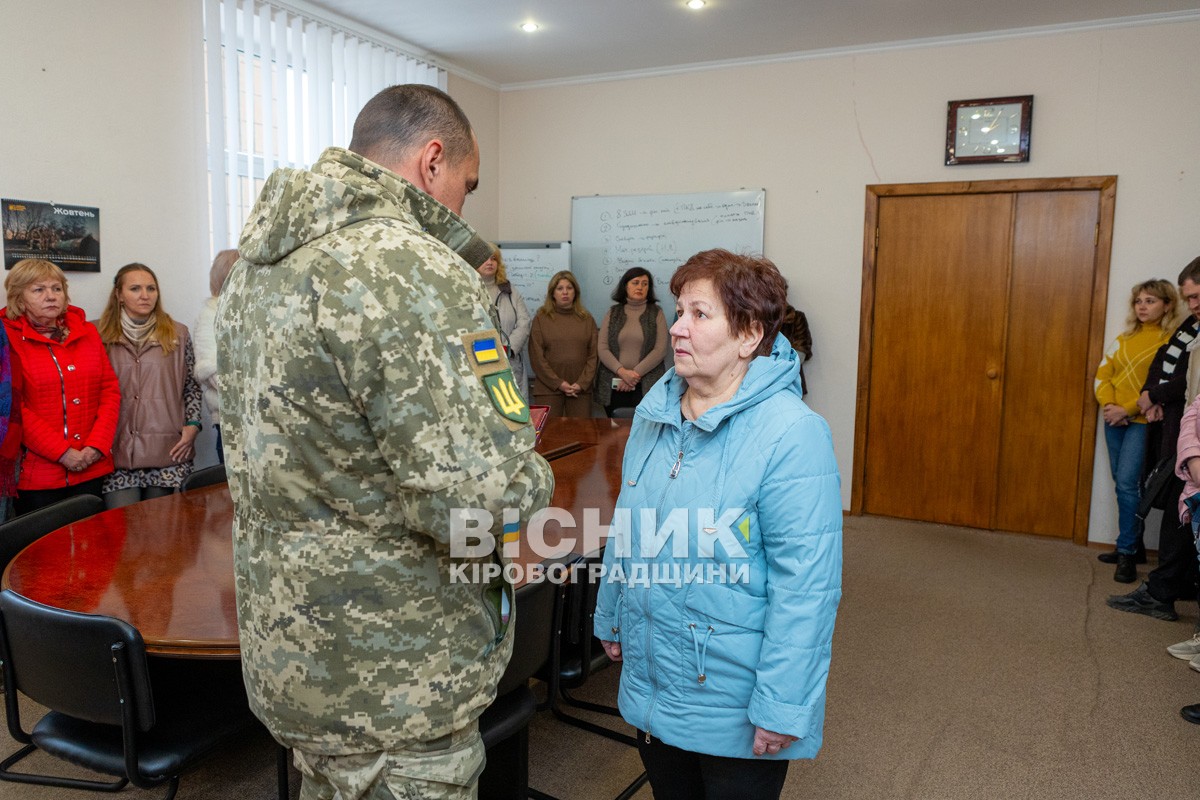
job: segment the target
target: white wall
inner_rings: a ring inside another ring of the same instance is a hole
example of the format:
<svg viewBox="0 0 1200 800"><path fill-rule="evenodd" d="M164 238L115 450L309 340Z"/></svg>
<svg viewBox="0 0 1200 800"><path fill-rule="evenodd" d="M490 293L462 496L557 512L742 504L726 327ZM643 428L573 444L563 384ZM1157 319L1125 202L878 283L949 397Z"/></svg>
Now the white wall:
<svg viewBox="0 0 1200 800"><path fill-rule="evenodd" d="M5 109L0 131L0 196L100 207L102 273L68 273L72 301L94 317L101 312L117 268L133 260L148 264L159 274L166 309L185 324L191 324L208 292L209 248L201 10L193 1L128 0L98 3L91 0L0 0L0 53L4 53L5 75L0 84L0 108ZM451 76L450 89L475 123L482 153L480 190L467 201L464 213L487 236L497 239L499 92Z"/></svg>
<svg viewBox="0 0 1200 800"><path fill-rule="evenodd" d="M451 75L450 89L475 124L482 152L481 188L463 211L486 237L517 240L568 239L571 195L678 192L758 187L767 188L766 254L779 264L792 284L792 301L808 312L816 343L809 400L831 422L843 475L851 475L865 184L1109 174L1119 175L1107 337L1119 332L1129 285L1152 275L1171 278L1200 250L1195 231L1200 212L1200 59L1194 58L1200 23L1187 22L797 61L650 78L500 93ZM6 64L0 87L0 196L100 206L103 273L71 273L72 300L95 316L102 307L116 267L137 259L158 270L168 310L190 323L207 293L208 249L200 11L192 2L55 0L0 0L0 49ZM1034 93L1033 161L1025 165L942 166L947 100ZM1093 539L1112 540L1116 514L1102 443L1097 448L1092 524Z"/></svg>
<svg viewBox="0 0 1200 800"><path fill-rule="evenodd" d="M500 173L499 119L500 93L450 74L448 84L448 92L460 105L472 123L480 149L480 181L478 189L468 197L463 210L463 216L483 236L493 242L500 240L498 222L498 214L502 190L499 177Z"/></svg>
<svg viewBox="0 0 1200 800"><path fill-rule="evenodd" d="M103 309L117 268L132 261L144 262L157 272L166 309L177 319L191 326L208 291L209 247L201 9L194 0L122 0L118 3L89 0L0 0L0 53L5 61L0 97L0 197L58 202L100 207L101 273L68 272L71 301L96 318ZM499 92L452 78L450 88L476 124L482 155L480 190L468 200L463 213L488 237L497 238ZM196 448L200 466L216 459L210 431L203 432Z"/></svg>
<svg viewBox="0 0 1200 800"><path fill-rule="evenodd" d="M5 64L0 93L3 123L0 127L0 196L100 207L101 273L68 272L70 299L95 318L103 308L117 268L132 261L144 262L158 273L165 305L171 314L190 326L208 292L207 191L204 161L203 76L200 70L201 18L198 3L128 0L118 3L65 0L32 3L21 0L0 0L0 48Z"/></svg>
<svg viewBox="0 0 1200 800"><path fill-rule="evenodd" d="M1200 251L1195 222L1200 216L1200 60L1194 56L1200 23L1188 22L812 59L645 78L507 92L501 95L500 231L504 239L569 239L572 195L661 193L766 187L765 252L789 278L791 302L807 312L814 338L814 359L809 368L810 404L830 421L843 477L844 504L848 507L854 432L866 184L1116 174L1119 178L1106 338L1120 332L1130 285L1154 275L1171 278ZM947 100L1035 94L1030 163L947 167L943 165ZM1103 442L1098 443L1090 530L1093 540L1114 540L1116 513ZM919 413L920 397L899 401L896 413Z"/></svg>

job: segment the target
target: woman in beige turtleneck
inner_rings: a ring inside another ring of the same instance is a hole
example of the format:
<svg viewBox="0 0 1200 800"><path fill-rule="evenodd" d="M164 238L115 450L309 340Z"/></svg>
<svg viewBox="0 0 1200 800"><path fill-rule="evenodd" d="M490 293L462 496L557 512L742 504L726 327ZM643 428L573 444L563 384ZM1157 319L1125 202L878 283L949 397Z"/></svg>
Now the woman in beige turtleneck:
<svg viewBox="0 0 1200 800"><path fill-rule="evenodd" d="M610 417L617 408L636 407L644 395L665 372L664 358L667 346L667 327L664 315L655 298L652 275L641 266L626 270L612 296L615 303L604 316L598 335L599 372L596 384L596 399Z"/></svg>
<svg viewBox="0 0 1200 800"><path fill-rule="evenodd" d="M551 416L590 417L592 402L591 389L597 366L597 331L594 319L582 304L578 282L570 271L561 271L553 276L548 285L546 300L534 318L530 339L529 358L535 377L533 389L534 403L549 406Z"/></svg>

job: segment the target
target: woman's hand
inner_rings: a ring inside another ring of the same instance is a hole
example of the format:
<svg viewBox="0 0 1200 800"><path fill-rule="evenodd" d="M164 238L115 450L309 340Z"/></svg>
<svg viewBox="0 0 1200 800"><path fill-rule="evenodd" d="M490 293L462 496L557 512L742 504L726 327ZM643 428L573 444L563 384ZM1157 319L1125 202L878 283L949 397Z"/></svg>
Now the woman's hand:
<svg viewBox="0 0 1200 800"><path fill-rule="evenodd" d="M103 452L92 446L87 446L81 451L84 457L87 461L87 466L91 466L99 461L103 458Z"/></svg>
<svg viewBox="0 0 1200 800"><path fill-rule="evenodd" d="M1147 415L1150 408L1155 405L1151 399L1147 391L1143 391L1139 396L1137 401L1137 405L1140 411L1145 415Z"/></svg>
<svg viewBox="0 0 1200 800"><path fill-rule="evenodd" d="M89 459L88 455L82 451L70 447L59 459L59 463L63 465L69 472L79 472L84 470L91 465L95 461Z"/></svg>
<svg viewBox="0 0 1200 800"><path fill-rule="evenodd" d="M624 392L633 391L641 380L642 376L634 370L622 367L617 370L617 377L621 379L621 382L617 389Z"/></svg>
<svg viewBox="0 0 1200 800"><path fill-rule="evenodd" d="M773 755L790 746L798 737L768 731L760 727L756 727L755 732L752 751L755 756L768 755Z"/></svg>
<svg viewBox="0 0 1200 800"><path fill-rule="evenodd" d="M1163 420L1163 409L1161 405L1155 404L1144 412L1144 414L1149 422L1158 422Z"/></svg>
<svg viewBox="0 0 1200 800"><path fill-rule="evenodd" d="M199 427L192 425L185 425L182 430L180 440L171 448L170 453L171 459L177 463L189 461L194 459L195 451L193 443L199 432Z"/></svg>
<svg viewBox="0 0 1200 800"><path fill-rule="evenodd" d="M620 643L606 640L600 640L606 654L612 661L617 662L622 661L622 649Z"/></svg>
<svg viewBox="0 0 1200 800"><path fill-rule="evenodd" d="M1186 465L1185 465L1193 483L1199 485L1200 485L1200 458L1194 457L1187 460Z"/></svg>
<svg viewBox="0 0 1200 800"><path fill-rule="evenodd" d="M1128 414L1122 406L1115 404L1105 404L1102 410L1102 413L1105 423L1111 426L1122 426L1128 424Z"/></svg>

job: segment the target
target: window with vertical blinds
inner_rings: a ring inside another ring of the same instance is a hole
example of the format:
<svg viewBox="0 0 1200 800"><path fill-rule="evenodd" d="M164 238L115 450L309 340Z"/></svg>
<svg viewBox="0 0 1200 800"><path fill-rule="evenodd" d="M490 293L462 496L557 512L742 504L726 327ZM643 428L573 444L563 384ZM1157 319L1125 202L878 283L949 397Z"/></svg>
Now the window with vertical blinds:
<svg viewBox="0 0 1200 800"><path fill-rule="evenodd" d="M206 106L211 243L213 252L235 246L245 219L268 175L279 166L308 167L327 146L347 146L355 117L366 101L383 88L400 83L423 83L446 90L446 71L365 35L301 13L283 3L260 0L203 0L204 14Z"/></svg>

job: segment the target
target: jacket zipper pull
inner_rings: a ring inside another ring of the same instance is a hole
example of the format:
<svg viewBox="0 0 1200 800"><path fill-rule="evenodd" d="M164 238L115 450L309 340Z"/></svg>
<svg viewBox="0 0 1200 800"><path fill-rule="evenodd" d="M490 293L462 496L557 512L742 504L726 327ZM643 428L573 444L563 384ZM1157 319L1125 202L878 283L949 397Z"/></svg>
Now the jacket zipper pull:
<svg viewBox="0 0 1200 800"><path fill-rule="evenodd" d="M675 479L680 471L684 453L681 449L678 454L677 460L672 468L669 476L671 479Z"/></svg>
<svg viewBox="0 0 1200 800"><path fill-rule="evenodd" d="M647 730L645 733L644 741L646 745L651 743L651 736L649 731Z"/></svg>

